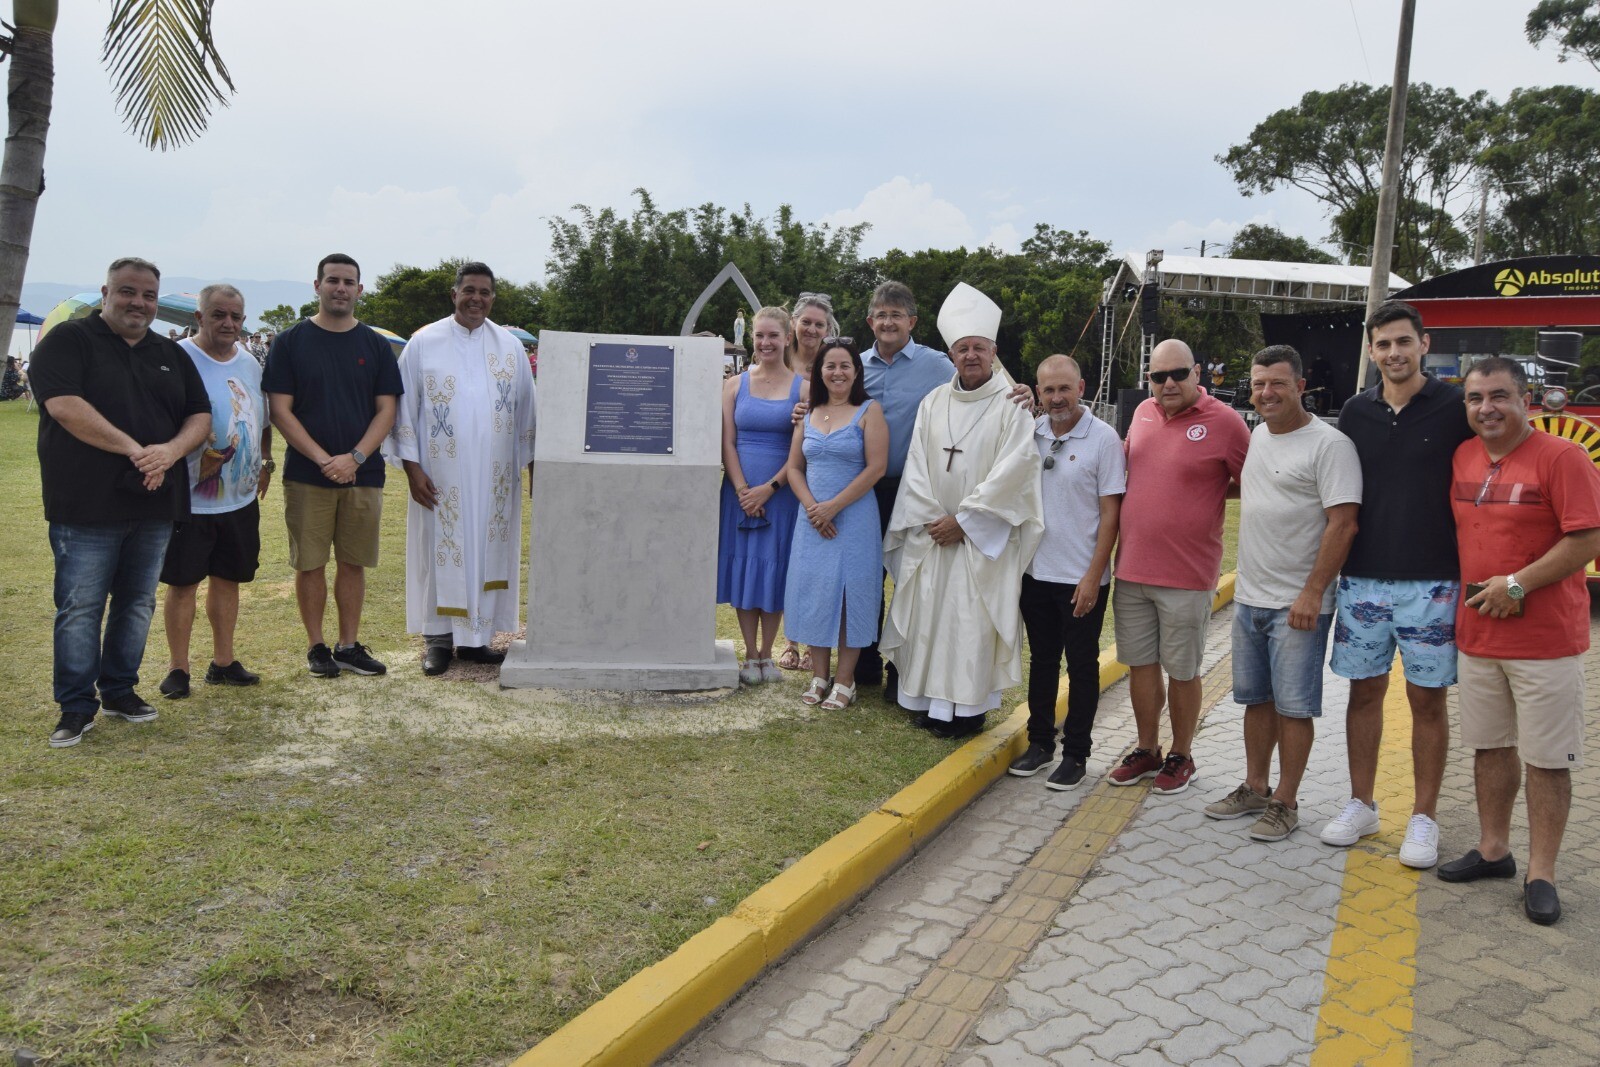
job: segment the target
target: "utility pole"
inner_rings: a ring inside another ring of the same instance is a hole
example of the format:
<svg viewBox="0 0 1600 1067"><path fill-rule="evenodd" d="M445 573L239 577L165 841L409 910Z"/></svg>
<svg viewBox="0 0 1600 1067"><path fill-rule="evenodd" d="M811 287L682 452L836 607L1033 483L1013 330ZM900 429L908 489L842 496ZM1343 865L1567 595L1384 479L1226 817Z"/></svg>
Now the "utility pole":
<svg viewBox="0 0 1600 1067"><path fill-rule="evenodd" d="M1416 0L1403 0L1389 113L1382 181L1372 255L1367 304L1368 318L1387 297L1398 196L1398 174L1403 146L1404 125L1409 83L1409 66ZM1364 330L1362 348L1358 360L1357 391L1366 389L1370 363L1367 357Z"/></svg>
<svg viewBox="0 0 1600 1067"><path fill-rule="evenodd" d="M1474 265L1480 265L1484 259L1485 222L1488 198L1488 179L1486 175L1480 177L1480 199L1479 210L1475 229L1474 252Z"/></svg>

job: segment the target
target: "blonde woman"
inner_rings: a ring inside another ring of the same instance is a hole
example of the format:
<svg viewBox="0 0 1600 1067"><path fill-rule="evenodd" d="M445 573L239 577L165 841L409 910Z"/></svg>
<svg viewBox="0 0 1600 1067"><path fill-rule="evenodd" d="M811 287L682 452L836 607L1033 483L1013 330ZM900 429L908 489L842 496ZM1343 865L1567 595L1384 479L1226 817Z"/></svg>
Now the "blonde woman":
<svg viewBox="0 0 1600 1067"><path fill-rule="evenodd" d="M752 359L749 370L726 381L723 396L723 458L726 477L722 489L716 601L734 606L747 653L740 667L740 681L753 685L782 678L770 655L782 617L785 582L799 504L787 484L786 470L793 430L791 414L801 395L802 379L787 366L785 355L791 331L790 315L781 307L763 307L752 321Z"/></svg>

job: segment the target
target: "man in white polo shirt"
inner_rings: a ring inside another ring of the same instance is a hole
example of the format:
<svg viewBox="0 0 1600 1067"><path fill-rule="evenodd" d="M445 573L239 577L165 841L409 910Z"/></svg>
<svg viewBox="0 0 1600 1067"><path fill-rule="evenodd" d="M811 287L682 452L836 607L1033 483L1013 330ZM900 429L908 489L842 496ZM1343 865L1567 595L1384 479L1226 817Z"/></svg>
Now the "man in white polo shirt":
<svg viewBox="0 0 1600 1067"><path fill-rule="evenodd" d="M1031 776L1054 758L1055 712L1063 652L1069 669L1068 711L1062 734L1062 760L1045 784L1053 790L1071 789L1083 780L1099 698L1098 653L1108 599L1109 564L1117 536L1122 495L1126 487L1126 464L1121 442L1115 431L1081 404L1083 384L1079 365L1068 355L1051 355L1037 367L1039 399L1046 412L1036 420L1034 439L1042 458L1042 491L1045 529L1038 549L1022 580L1020 606L1031 652L1029 679L1029 748L1009 766L1010 775Z"/></svg>

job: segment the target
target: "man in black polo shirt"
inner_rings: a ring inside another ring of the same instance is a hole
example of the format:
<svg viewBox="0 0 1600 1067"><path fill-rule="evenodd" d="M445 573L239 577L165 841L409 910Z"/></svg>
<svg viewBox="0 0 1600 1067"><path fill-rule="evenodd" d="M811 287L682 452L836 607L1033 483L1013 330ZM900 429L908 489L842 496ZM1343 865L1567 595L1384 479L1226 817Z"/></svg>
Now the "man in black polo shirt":
<svg viewBox="0 0 1600 1067"><path fill-rule="evenodd" d="M1330 668L1351 681L1346 726L1352 797L1320 833L1324 843L1345 847L1381 828L1374 792L1383 725L1383 704L1397 645L1400 651L1411 712L1415 804L1398 858L1410 867L1427 868L1437 864L1436 807L1449 745L1445 690L1456 681L1455 613L1460 574L1450 498L1452 459L1457 446L1474 435L1467 421L1461 388L1424 376L1421 366L1430 343L1419 314L1411 305L1391 301L1379 306L1366 324L1368 350L1382 376L1381 383L1351 398L1340 412L1339 427L1356 445L1365 478L1361 522L1338 584L1337 617Z"/></svg>
<svg viewBox="0 0 1600 1067"><path fill-rule="evenodd" d="M155 720L158 712L134 692L155 603L157 581L174 522L189 515L188 481L184 467L172 478L167 474L210 433L210 401L195 366L174 342L148 329L158 307L159 269L145 260L129 257L112 262L102 292L103 308L85 319L58 324L40 343L32 361L32 381L42 408L38 436L45 513L55 562L54 695L62 714L50 741L51 747L72 747L93 724L97 710L135 723Z"/></svg>
<svg viewBox="0 0 1600 1067"><path fill-rule="evenodd" d="M385 674L386 668L358 639L367 568L378 563L382 491L386 472L379 448L392 427L403 386L390 343L353 316L362 288L358 263L337 252L319 262L315 285L320 311L278 335L269 353L261 384L269 397L271 420L288 445L283 474L286 520L297 603L308 636L310 673L335 678L345 669L364 675ZM326 566L331 554L339 561L334 585L339 637L332 651L324 640L323 625L327 594Z"/></svg>

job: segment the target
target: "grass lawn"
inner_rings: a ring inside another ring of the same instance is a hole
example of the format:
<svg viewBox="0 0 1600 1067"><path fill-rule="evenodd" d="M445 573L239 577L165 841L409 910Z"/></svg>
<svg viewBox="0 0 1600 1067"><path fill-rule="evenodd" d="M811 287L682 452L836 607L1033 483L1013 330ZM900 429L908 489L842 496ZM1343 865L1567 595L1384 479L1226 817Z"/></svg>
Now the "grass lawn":
<svg viewBox="0 0 1600 1067"><path fill-rule="evenodd" d="M362 637L392 669L386 678L313 679L305 670L303 634L295 611L277 485L264 504L262 573L243 593L238 656L265 679L253 690L200 685L211 638L202 612L194 631L195 693L188 701L157 701L162 718L145 726L105 720L75 749L51 751L51 563L40 502L34 415L0 403L1 630L7 655L0 669L0 950L0 1055L21 1044L63 1064L502 1064L715 919L780 869L876 806L951 750L872 697L848 713L815 713L798 704L801 676L714 702L641 698L624 704L503 691L464 672L425 680L416 665L420 643L403 633L404 479L392 478L385 497L384 564L371 574ZM166 665L165 638L157 611L140 688L151 699ZM731 611L718 617L722 637L736 636Z"/></svg>

